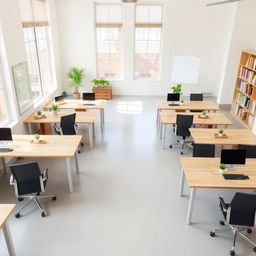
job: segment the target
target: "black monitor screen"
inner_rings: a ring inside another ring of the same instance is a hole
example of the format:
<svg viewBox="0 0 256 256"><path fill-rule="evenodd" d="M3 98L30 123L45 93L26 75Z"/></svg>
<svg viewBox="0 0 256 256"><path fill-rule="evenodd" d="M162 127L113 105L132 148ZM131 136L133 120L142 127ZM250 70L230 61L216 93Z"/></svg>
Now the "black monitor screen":
<svg viewBox="0 0 256 256"><path fill-rule="evenodd" d="M12 141L12 136L11 129L9 128L0 128L0 141Z"/></svg>
<svg viewBox="0 0 256 256"><path fill-rule="evenodd" d="M59 96L55 97L55 102L63 101L64 100L64 96Z"/></svg>
<svg viewBox="0 0 256 256"><path fill-rule="evenodd" d="M95 93L83 93L83 100L91 100L89 101L94 100L95 100Z"/></svg>
<svg viewBox="0 0 256 256"><path fill-rule="evenodd" d="M168 93L167 96L167 101L179 101L180 99L180 94L178 93Z"/></svg>
<svg viewBox="0 0 256 256"><path fill-rule="evenodd" d="M221 163L226 164L239 164L244 165L246 161L246 150L244 149L223 149L221 152Z"/></svg>

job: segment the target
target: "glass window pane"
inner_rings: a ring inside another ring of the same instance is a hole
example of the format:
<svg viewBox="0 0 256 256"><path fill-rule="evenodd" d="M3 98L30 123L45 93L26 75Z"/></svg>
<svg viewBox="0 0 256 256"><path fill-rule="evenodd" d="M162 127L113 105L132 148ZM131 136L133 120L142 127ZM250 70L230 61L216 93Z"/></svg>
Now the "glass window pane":
<svg viewBox="0 0 256 256"><path fill-rule="evenodd" d="M100 5L96 5L96 22L108 22L109 20L109 10L108 5L98 4Z"/></svg>
<svg viewBox="0 0 256 256"><path fill-rule="evenodd" d="M162 19L162 6L158 5L149 5L149 20L148 18L149 23L161 23Z"/></svg>
<svg viewBox="0 0 256 256"><path fill-rule="evenodd" d="M149 19L149 6L147 5L137 5L136 8L136 22L139 23L148 23Z"/></svg>
<svg viewBox="0 0 256 256"><path fill-rule="evenodd" d="M112 23L121 23L122 21L121 14L122 16L121 5L110 5L109 8L109 19L110 17L109 22Z"/></svg>

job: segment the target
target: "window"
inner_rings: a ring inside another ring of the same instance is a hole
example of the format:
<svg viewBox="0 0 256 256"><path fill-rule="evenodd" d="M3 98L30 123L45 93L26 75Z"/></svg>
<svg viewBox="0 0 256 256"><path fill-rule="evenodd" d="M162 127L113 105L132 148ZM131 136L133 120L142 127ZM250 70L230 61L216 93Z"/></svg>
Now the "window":
<svg viewBox="0 0 256 256"><path fill-rule="evenodd" d="M136 8L135 36L135 56L134 65L135 69L134 74L135 79L158 79L160 75L160 52L161 44L162 22L162 5L137 5Z"/></svg>
<svg viewBox="0 0 256 256"><path fill-rule="evenodd" d="M121 5L117 4L96 4L96 27L97 49L97 60L98 76L113 80L117 79L121 79L122 75L122 47L121 36L122 30Z"/></svg>
<svg viewBox="0 0 256 256"><path fill-rule="evenodd" d="M54 76L54 72L53 63L52 52L49 34L49 26L46 8L46 0L20 0L21 13L23 28L25 45L27 56L28 67L30 76L31 88L34 102L38 101L42 97L52 92L56 87Z"/></svg>

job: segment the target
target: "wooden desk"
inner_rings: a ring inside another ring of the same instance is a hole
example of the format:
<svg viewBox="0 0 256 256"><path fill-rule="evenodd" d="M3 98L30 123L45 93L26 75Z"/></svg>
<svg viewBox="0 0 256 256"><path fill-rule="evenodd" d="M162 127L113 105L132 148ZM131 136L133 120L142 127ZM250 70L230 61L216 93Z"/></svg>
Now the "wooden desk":
<svg viewBox="0 0 256 256"><path fill-rule="evenodd" d="M217 129L194 128L190 128L191 135L193 138L195 143L200 144L205 144L226 145L234 145L241 144L252 145L256 145L256 136L248 129L225 129L224 132L229 137L225 138L215 138L213 134L218 133Z"/></svg>
<svg viewBox="0 0 256 256"><path fill-rule="evenodd" d="M207 119L203 119L198 117L200 113L184 112L186 113L166 112L161 112L160 115L160 139L161 139L163 134L162 148L163 147L164 149L165 143L166 131L166 127L167 125L176 124L176 118L177 114L192 115L194 116L193 120L193 124L195 125L199 125L212 126L216 127L219 125L223 125L226 127L225 128L233 124L223 113L209 113L209 118Z"/></svg>
<svg viewBox="0 0 256 256"><path fill-rule="evenodd" d="M15 204L0 204L0 228L2 228L6 243L9 255L11 256L15 256L15 252L12 240L11 235L7 221L8 218L13 211L15 207Z"/></svg>
<svg viewBox="0 0 256 256"><path fill-rule="evenodd" d="M32 117L36 115L36 113L33 114L23 122L28 124L30 134L32 134L32 131L31 124L39 124L40 126L41 133L45 135L50 135L52 134L51 129L51 124L58 123L60 123L61 117L67 115L71 114L73 113L65 112L58 112L58 114L54 116L52 112L48 111L44 111L41 113L47 117L43 119L35 119ZM76 112L76 118L75 122L79 124L79 123L84 124L88 124L89 126L89 136L90 146L92 149L93 145L94 127L94 122L96 118L96 113L94 112L90 112L86 111L88 112Z"/></svg>
<svg viewBox="0 0 256 256"><path fill-rule="evenodd" d="M159 124L160 120L159 115L161 111L166 110L171 110L179 112L184 112L190 110L202 110L213 111L220 110L218 104L212 101L185 101L182 105L176 106L169 106L170 102L161 100L157 100L159 101L156 101L157 115L157 125Z"/></svg>
<svg viewBox="0 0 256 256"><path fill-rule="evenodd" d="M76 170L77 174L79 171L78 158L77 153L77 149L83 136L79 135L61 135L63 136L55 135L47 135L41 136L41 140L46 140L46 144L32 144L30 141L34 139L32 135L13 135L13 141L6 146L14 149L10 152L0 152L0 156L2 160L5 172L5 174L7 169L5 161L5 157L36 157L38 158L43 157L43 158L47 157L54 158L54 157L61 158L66 158L67 173L69 185L70 192L73 192L73 186L71 168L71 157L75 159Z"/></svg>
<svg viewBox="0 0 256 256"><path fill-rule="evenodd" d="M246 165L241 167L236 167L236 171L226 172L224 173L241 173L249 176L249 180L225 180L222 174L219 173L220 158L206 158L180 157L182 168L179 195L183 196L184 185L184 181L185 177L190 188L191 188L189 206L187 216L187 224L191 223L193 209L194 205L196 189L201 188L226 189L256 189L256 159L246 159Z"/></svg>
<svg viewBox="0 0 256 256"><path fill-rule="evenodd" d="M101 130L103 133L103 127L105 120L104 114L104 110L106 106L107 102L107 100L97 100L95 101L95 105L86 105L82 104L85 102L81 99L66 99L65 98L64 103L58 105L55 101L49 102L44 108L49 110L50 109L51 109L52 104L57 104L59 107L59 109L73 109L76 111L84 111L92 109L100 110L100 118Z"/></svg>

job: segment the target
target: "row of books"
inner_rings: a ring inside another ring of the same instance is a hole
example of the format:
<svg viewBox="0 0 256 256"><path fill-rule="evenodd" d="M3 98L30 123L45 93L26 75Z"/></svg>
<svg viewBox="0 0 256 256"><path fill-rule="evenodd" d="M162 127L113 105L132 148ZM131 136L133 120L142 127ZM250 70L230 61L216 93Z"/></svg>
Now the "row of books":
<svg viewBox="0 0 256 256"><path fill-rule="evenodd" d="M238 93L236 103L237 103L245 108L248 108L250 102L250 98L249 98L244 95L240 93Z"/></svg>
<svg viewBox="0 0 256 256"><path fill-rule="evenodd" d="M233 107L233 112L242 120L246 122L247 122L248 125L251 129L253 126L255 121L255 117L254 116L250 114L238 104L234 104Z"/></svg>
<svg viewBox="0 0 256 256"><path fill-rule="evenodd" d="M244 67L241 67L240 70L240 77L245 80L246 80L250 83L255 84L256 80L256 72L251 71Z"/></svg>
<svg viewBox="0 0 256 256"><path fill-rule="evenodd" d="M249 111L253 114L255 114L256 104L255 100L254 102L253 100L250 105Z"/></svg>
<svg viewBox="0 0 256 256"><path fill-rule="evenodd" d="M247 59L246 66L252 69L255 69L256 71L256 58L252 56L251 56Z"/></svg>
<svg viewBox="0 0 256 256"><path fill-rule="evenodd" d="M249 114L247 119L247 123L250 128L252 128L254 124L255 118L254 116Z"/></svg>
<svg viewBox="0 0 256 256"><path fill-rule="evenodd" d="M238 89L242 92L249 96L253 95L252 94L253 89L253 85L249 84L245 83L247 82L241 81L240 82L238 85Z"/></svg>

